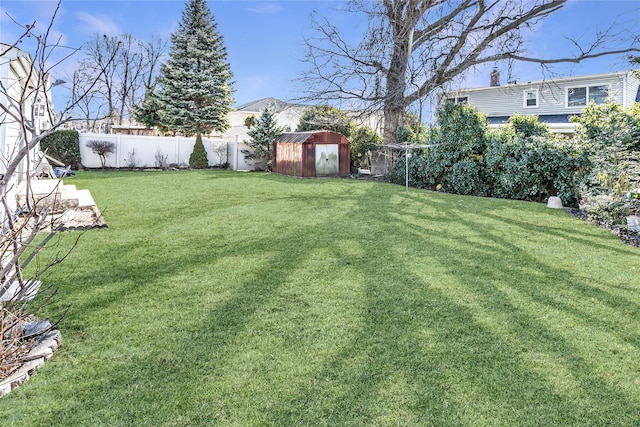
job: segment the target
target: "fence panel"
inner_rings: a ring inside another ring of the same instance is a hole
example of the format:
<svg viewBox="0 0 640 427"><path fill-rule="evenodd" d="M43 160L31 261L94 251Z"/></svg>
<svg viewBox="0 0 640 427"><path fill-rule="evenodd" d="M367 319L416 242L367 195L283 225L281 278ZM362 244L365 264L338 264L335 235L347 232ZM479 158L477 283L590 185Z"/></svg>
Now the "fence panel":
<svg viewBox="0 0 640 427"><path fill-rule="evenodd" d="M148 168L159 167L161 162L179 167L188 167L189 159L195 143L195 137L168 137L133 135L109 134L94 134L82 133L80 137L80 152L82 165L87 168L102 168L100 157L86 146L88 142L94 140L110 142L114 144L115 151L107 155L105 166L109 168ZM252 170L253 166L246 162L241 150L247 148L245 144L233 141L203 138L203 142L209 162L209 166L216 166L226 163L234 170Z"/></svg>

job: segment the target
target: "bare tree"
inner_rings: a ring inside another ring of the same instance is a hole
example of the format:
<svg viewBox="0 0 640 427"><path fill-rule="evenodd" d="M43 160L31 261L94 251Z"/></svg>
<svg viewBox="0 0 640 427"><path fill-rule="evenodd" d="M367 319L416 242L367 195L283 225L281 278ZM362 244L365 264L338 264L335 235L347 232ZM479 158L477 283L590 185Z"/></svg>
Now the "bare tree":
<svg viewBox="0 0 640 427"><path fill-rule="evenodd" d="M120 36L120 52L117 65L118 85L119 88L117 92L120 108L118 116L118 124L122 125L125 115L130 116L140 94L144 94L143 63L144 65L143 48L142 44L130 34L124 34Z"/></svg>
<svg viewBox="0 0 640 427"><path fill-rule="evenodd" d="M143 52L145 60L144 69L144 80L145 90L154 89L154 83L162 58L166 53L168 44L167 40L160 37L152 36L151 40L143 43Z"/></svg>
<svg viewBox="0 0 640 427"><path fill-rule="evenodd" d="M117 71L118 67L121 42L118 37L95 34L93 39L86 46L86 53L87 57L80 63L80 67L89 77L89 81L98 81L99 94L105 100L107 111L105 116L108 120L110 125L116 121L120 109L118 91Z"/></svg>
<svg viewBox="0 0 640 427"><path fill-rule="evenodd" d="M368 25L363 39L353 46L330 20L316 17L313 24L318 36L306 39L307 50L304 60L310 67L299 79L308 90L308 99L356 103L364 111L382 110L384 115L384 141L395 141L395 130L401 125L405 111L411 105L427 97L473 68L485 64L494 64L499 61L526 61L545 65L563 62L577 62L606 55L626 53L638 51L637 43L621 49L611 49L606 42L614 36L613 28L596 34L596 39L586 47L574 41L577 50L575 55L559 58L541 58L528 56L524 30L533 28L539 21L562 8L567 0L384 0L377 2L353 0L348 11L368 17Z"/></svg>
<svg viewBox="0 0 640 427"><path fill-rule="evenodd" d="M35 33L36 23L21 25L22 35L12 44L0 44L0 62L8 72L0 76L0 172L0 337L0 380L28 358L27 351L38 342L35 338L47 333L55 327L55 323L35 320L34 314L54 296L54 290L35 307L31 302L34 293L41 284L39 277L51 267L63 261L75 244L48 260L38 260L37 266L30 264L50 242L51 238L71 217L71 213L51 215L56 205L55 194L50 195L43 199L36 198L31 190L33 174L37 169L35 155L41 141L71 119L69 113L95 88L96 82L69 102L59 115L55 113L51 102L49 77L56 66L78 50L72 49L58 53L63 48L58 41L50 41L49 36L60 5L59 1L51 20L42 33ZM32 41L36 44L30 54L16 47L24 41ZM18 188L24 188L22 201L18 204ZM47 118L47 124L43 126L42 118ZM30 265L30 276L25 273ZM113 61L114 54L105 63Z"/></svg>
<svg viewBox="0 0 640 427"><path fill-rule="evenodd" d="M91 132L95 132L97 123L107 116L107 109L102 96L99 90L95 85L95 79L83 69L79 69L74 71L72 76L67 78L71 85L71 102L76 105L74 112L76 116L76 121L83 123L82 128L86 131ZM94 87L89 89L92 85Z"/></svg>
<svg viewBox="0 0 640 427"><path fill-rule="evenodd" d="M83 77L79 80L74 78L74 82L78 81L78 88L83 88L87 82L99 81L98 89L92 95L90 100L86 98L80 108L88 128L93 128L97 121L104 122L106 119L108 125L118 124L122 125L124 120L133 118L133 113L136 107L142 103L147 89L152 88L159 65L159 61L166 51L167 43L162 38L154 37L148 42L142 42L128 33L110 37L96 34L85 47L86 56L81 62L78 68L74 73L74 77ZM113 61L107 62L111 56L116 57ZM92 126L87 125L91 122Z"/></svg>

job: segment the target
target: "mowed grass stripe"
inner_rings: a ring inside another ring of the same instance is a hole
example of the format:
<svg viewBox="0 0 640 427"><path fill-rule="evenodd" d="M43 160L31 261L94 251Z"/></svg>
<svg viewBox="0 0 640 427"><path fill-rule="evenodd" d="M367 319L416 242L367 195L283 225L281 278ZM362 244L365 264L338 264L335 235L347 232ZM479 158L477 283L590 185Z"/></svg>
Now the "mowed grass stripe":
<svg viewBox="0 0 640 427"><path fill-rule="evenodd" d="M69 180L80 188L90 188L110 227L85 233L69 259L49 272L43 280L57 285L60 292L45 314L54 319L71 303L72 309L61 324L64 344L35 377L0 402L0 425L133 425L138 426L369 425L636 425L640 417L640 313L638 248L626 246L609 233L540 204L458 196L414 190L387 184L343 179L296 179L271 174L222 171L139 172L85 172ZM65 234L60 245L69 245L75 233Z"/></svg>

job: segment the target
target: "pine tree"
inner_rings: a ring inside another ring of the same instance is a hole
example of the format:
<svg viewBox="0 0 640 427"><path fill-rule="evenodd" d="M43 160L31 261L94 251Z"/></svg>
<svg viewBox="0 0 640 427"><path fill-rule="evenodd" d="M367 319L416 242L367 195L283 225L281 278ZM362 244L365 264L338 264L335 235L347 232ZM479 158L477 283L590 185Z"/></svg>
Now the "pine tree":
<svg viewBox="0 0 640 427"><path fill-rule="evenodd" d="M180 132L186 135L205 134L215 131L222 133L229 128L228 114L231 110L233 101L231 84L232 74L222 36L217 31L217 25L205 0L188 0L182 13L182 17L177 31L171 35L172 45L167 62L162 66L159 81L160 87L157 94L159 120L171 131Z"/></svg>
<svg viewBox="0 0 640 427"><path fill-rule="evenodd" d="M267 170L271 170L273 157L272 147L274 142L283 132L284 128L277 125L277 122L273 114L266 107L259 118L255 120L247 133L250 138L250 141L243 141L251 148L248 150L242 150L244 156L247 161L259 167Z"/></svg>
<svg viewBox="0 0 640 427"><path fill-rule="evenodd" d="M160 106L156 96L150 88L145 92L145 97L142 103L135 109L134 116L136 121L144 125L148 128L158 127L161 131L166 130L160 120L159 111Z"/></svg>
<svg viewBox="0 0 640 427"><path fill-rule="evenodd" d="M201 134L197 133L196 139L194 147L189 159L189 164L191 168L196 169L206 169L208 166L208 160L206 151L203 144Z"/></svg>

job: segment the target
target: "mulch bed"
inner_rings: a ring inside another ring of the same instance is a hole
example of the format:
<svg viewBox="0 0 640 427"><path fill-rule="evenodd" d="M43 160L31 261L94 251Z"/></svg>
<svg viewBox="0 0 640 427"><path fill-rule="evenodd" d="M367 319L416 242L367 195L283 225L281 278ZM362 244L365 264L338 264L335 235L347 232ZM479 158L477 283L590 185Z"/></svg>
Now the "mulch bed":
<svg viewBox="0 0 640 427"><path fill-rule="evenodd" d="M624 225L612 224L606 223L590 217L582 210L575 208L564 208L566 213L580 219L591 223L597 226L608 230L614 234L625 243L633 246L640 247L640 234L636 232L630 231L628 227Z"/></svg>

